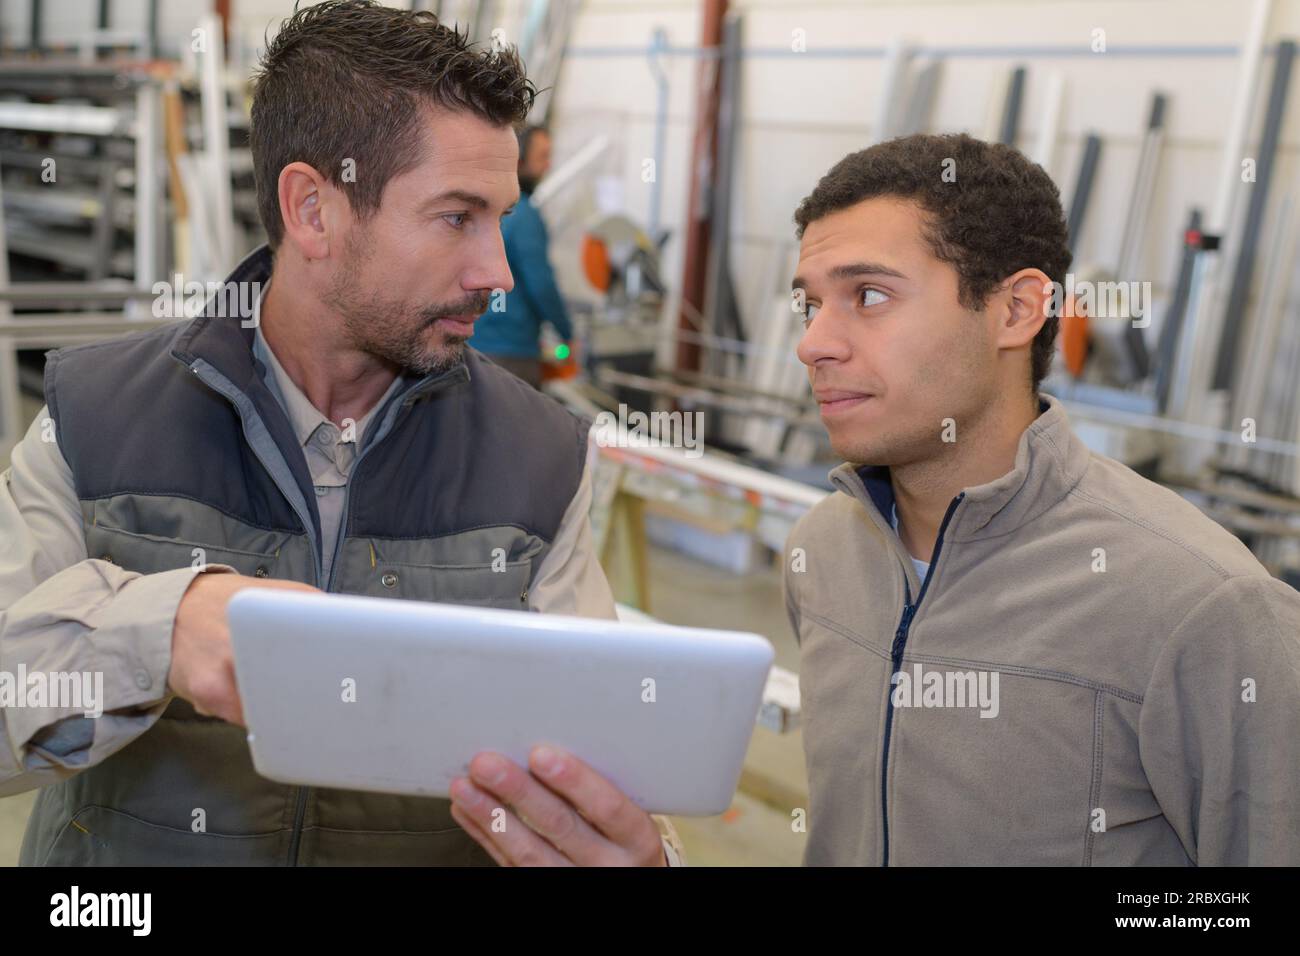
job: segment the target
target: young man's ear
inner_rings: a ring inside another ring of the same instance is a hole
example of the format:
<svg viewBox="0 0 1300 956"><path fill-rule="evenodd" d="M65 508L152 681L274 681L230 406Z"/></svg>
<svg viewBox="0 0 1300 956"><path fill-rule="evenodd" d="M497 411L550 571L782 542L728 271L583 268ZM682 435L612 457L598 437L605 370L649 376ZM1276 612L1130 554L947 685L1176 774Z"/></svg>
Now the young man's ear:
<svg viewBox="0 0 1300 956"><path fill-rule="evenodd" d="M1018 348L1028 346L1036 336L1053 309L1053 282L1041 269L1027 268L1014 273L1004 282L1006 313L1000 317L995 332L998 348Z"/></svg>

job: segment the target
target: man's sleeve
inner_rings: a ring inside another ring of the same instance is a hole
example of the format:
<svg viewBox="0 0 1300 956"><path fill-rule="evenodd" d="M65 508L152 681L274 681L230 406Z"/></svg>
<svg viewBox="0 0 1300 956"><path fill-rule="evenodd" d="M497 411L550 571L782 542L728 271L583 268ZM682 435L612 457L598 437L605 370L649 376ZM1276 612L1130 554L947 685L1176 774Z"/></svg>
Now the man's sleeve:
<svg viewBox="0 0 1300 956"><path fill-rule="evenodd" d="M1300 666L1300 594L1278 580L1261 576L1229 578L1204 597L1171 635L1156 661L1139 717L1139 744L1142 763L1158 802L1191 859L1200 866L1300 864Z"/></svg>
<svg viewBox="0 0 1300 956"><path fill-rule="evenodd" d="M589 433L587 455L580 483L566 511L549 553L544 559L530 590L529 604L531 609L539 612L609 619L616 619L615 601L595 548L589 517L593 493L593 473L599 450Z"/></svg>
<svg viewBox="0 0 1300 956"><path fill-rule="evenodd" d="M23 440L13 449L10 468L0 475L0 797L49 784L100 762L150 728L167 705L172 627L179 602L197 572L187 568L149 575L126 571L109 562L87 559L80 510L71 472L55 441L48 410L43 407ZM89 674L92 700L82 699L83 707L28 706L44 702L26 693L29 680L18 683L20 675ZM222 564L209 571L233 571Z"/></svg>
<svg viewBox="0 0 1300 956"><path fill-rule="evenodd" d="M536 315L553 326L562 339L572 339L573 332L566 305L557 285L549 257L549 242L544 221L539 211L533 210L531 215L521 218L513 237L517 252L511 259L511 267L519 281L519 288L528 299Z"/></svg>

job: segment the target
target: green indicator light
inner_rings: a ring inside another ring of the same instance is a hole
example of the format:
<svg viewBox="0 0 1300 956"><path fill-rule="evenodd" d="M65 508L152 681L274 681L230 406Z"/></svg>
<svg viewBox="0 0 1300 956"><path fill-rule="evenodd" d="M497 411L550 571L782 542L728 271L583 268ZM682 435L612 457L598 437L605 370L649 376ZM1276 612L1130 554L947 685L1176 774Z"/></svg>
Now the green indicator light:
<svg viewBox="0 0 1300 956"><path fill-rule="evenodd" d="M568 345L564 344L561 344L555 347L555 356L557 359L562 361L567 359L570 355L570 349Z"/></svg>

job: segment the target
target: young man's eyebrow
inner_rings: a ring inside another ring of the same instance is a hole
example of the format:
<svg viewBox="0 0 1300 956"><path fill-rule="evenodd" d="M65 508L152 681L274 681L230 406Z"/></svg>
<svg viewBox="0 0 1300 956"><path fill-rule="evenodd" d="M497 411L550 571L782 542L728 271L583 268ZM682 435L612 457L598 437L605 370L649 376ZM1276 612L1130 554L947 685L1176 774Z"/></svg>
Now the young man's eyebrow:
<svg viewBox="0 0 1300 956"><path fill-rule="evenodd" d="M896 270L879 263L863 262L856 262L837 266L831 269L827 277L829 281L836 281L864 276L882 276L903 279L908 277ZM792 282L792 291L806 288L806 280L797 275Z"/></svg>

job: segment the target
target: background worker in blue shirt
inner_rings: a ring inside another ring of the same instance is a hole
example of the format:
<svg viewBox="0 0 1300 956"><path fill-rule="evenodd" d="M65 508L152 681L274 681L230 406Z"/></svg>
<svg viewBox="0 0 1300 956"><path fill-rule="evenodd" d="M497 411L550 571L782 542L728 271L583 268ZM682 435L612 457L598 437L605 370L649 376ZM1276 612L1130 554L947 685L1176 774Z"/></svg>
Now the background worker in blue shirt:
<svg viewBox="0 0 1300 956"><path fill-rule="evenodd" d="M509 267L514 279L514 289L505 295L504 309L496 312L491 308L476 321L470 344L497 363L535 387L541 383L540 336L542 322L549 322L563 340L572 338L572 326L548 257L549 241L545 223L531 199L534 189L550 167L551 145L549 133L543 127L531 126L520 132L518 174L521 196L513 212L504 218L501 228Z"/></svg>

